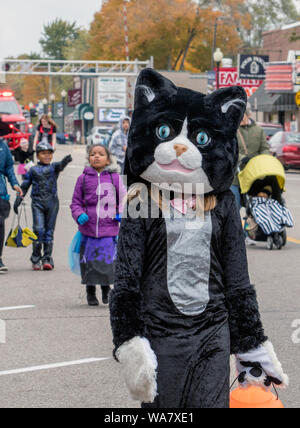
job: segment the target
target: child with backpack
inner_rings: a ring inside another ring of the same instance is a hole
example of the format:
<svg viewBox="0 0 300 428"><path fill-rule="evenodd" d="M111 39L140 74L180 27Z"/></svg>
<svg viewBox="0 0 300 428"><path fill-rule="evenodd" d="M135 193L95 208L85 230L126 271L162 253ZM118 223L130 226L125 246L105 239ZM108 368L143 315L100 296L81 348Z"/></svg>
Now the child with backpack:
<svg viewBox="0 0 300 428"><path fill-rule="evenodd" d="M30 169L26 175L21 187L25 196L31 186L32 186L31 196L32 200L33 230L38 237L38 241L33 243L33 251L31 259L33 271L38 271L42 270L49 271L54 269L54 262L52 256L55 225L59 209L59 202L57 192L57 182L59 175L72 160L71 155L67 156L60 162L56 162L52 163L54 151L53 147L48 142L41 142L36 149L38 164ZM15 213L18 213L18 208L22 201L22 197L17 197L14 206Z"/></svg>
<svg viewBox="0 0 300 428"><path fill-rule="evenodd" d="M107 304L110 287L114 281L114 262L116 253L117 239L119 232L119 216L121 209L121 203L124 190L118 173L120 169L111 156L110 151L103 145L99 144L88 147L88 159L89 165L79 177L75 188L71 206L72 215L79 227L82 237L80 255L80 263L82 282L86 286L88 306L100 306L96 294L96 286L101 285L103 304Z"/></svg>

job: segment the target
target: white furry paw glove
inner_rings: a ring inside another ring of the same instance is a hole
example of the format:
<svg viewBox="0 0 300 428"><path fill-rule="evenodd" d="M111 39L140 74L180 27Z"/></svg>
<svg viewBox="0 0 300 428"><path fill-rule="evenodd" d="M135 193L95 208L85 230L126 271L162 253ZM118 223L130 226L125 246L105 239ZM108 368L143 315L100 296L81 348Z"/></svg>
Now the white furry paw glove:
<svg viewBox="0 0 300 428"><path fill-rule="evenodd" d="M158 365L156 357L150 345L149 341L146 338L136 337L120 346L117 351L116 356L122 366L122 370L126 385L133 399L139 401L146 403L152 403L157 395L156 370Z"/></svg>
<svg viewBox="0 0 300 428"><path fill-rule="evenodd" d="M275 353L272 343L268 341L262 345L255 349L246 353L236 355L236 365L239 376L238 380L241 386L246 386L249 384L262 386L263 388L268 389L274 384L279 387L284 388L288 386L289 381L288 376L284 373L281 365Z"/></svg>

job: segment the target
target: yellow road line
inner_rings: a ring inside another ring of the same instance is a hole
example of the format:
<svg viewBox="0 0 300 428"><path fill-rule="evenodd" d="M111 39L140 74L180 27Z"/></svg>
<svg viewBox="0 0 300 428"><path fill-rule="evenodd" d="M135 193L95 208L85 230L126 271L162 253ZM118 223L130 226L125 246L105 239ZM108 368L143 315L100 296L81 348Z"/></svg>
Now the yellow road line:
<svg viewBox="0 0 300 428"><path fill-rule="evenodd" d="M288 236L287 240L290 242L295 243L300 245L300 240L295 239L293 238L289 238Z"/></svg>

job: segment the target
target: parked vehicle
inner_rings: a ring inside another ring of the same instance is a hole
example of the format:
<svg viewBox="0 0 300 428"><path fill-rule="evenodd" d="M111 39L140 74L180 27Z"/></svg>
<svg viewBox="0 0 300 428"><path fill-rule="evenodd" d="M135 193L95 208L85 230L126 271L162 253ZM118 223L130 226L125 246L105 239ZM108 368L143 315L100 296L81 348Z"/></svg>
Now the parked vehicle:
<svg viewBox="0 0 300 428"><path fill-rule="evenodd" d="M102 144L106 146L108 146L112 136L112 128L106 127L96 127L92 128L91 133L87 138L87 143L88 145L95 144Z"/></svg>
<svg viewBox="0 0 300 428"><path fill-rule="evenodd" d="M300 133L283 132L279 132L271 138L269 142L270 146L270 151L274 156L280 160L286 170L290 168L300 168Z"/></svg>
<svg viewBox="0 0 300 428"><path fill-rule="evenodd" d="M262 128L263 128L267 141L269 141L277 132L284 131L284 129L282 125L281 124L265 123L256 123Z"/></svg>
<svg viewBox="0 0 300 428"><path fill-rule="evenodd" d="M72 142L69 134L67 133L57 133L56 135L57 143L60 144L70 144Z"/></svg>
<svg viewBox="0 0 300 428"><path fill-rule="evenodd" d="M30 134L28 131L28 125L26 119L23 114L20 106L14 96L13 91L3 90L0 93L0 113L2 117L2 123L7 125L7 134L1 137L7 142L9 147L12 151L16 150L20 145L21 138L29 138Z"/></svg>

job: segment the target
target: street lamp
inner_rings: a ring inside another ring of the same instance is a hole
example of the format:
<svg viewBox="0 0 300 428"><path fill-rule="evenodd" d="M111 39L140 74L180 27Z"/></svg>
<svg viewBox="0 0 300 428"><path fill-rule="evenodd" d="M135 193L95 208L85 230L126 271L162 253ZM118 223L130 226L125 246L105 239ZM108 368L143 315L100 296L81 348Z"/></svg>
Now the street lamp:
<svg viewBox="0 0 300 428"><path fill-rule="evenodd" d="M62 131L64 134L65 130L65 99L66 101L67 92L64 90L62 90L61 94L63 107L63 111L62 124Z"/></svg>
<svg viewBox="0 0 300 428"><path fill-rule="evenodd" d="M51 102L51 108L52 118L54 118L54 108L55 98L55 94L51 94L50 96Z"/></svg>
<svg viewBox="0 0 300 428"><path fill-rule="evenodd" d="M45 97L42 101L44 108L44 114L47 114L48 112L48 101Z"/></svg>
<svg viewBox="0 0 300 428"><path fill-rule="evenodd" d="M215 18L214 30L213 41L211 59L211 70L213 70L214 62L214 55L213 57L216 48L217 36L218 21L223 21L232 22L232 18L224 16L219 16Z"/></svg>
<svg viewBox="0 0 300 428"><path fill-rule="evenodd" d="M220 86L219 83L219 75L220 65L222 61L224 56L220 48L217 48L217 49L214 53L213 57L215 62L217 65L217 76L216 80L217 86L216 84L218 90Z"/></svg>

